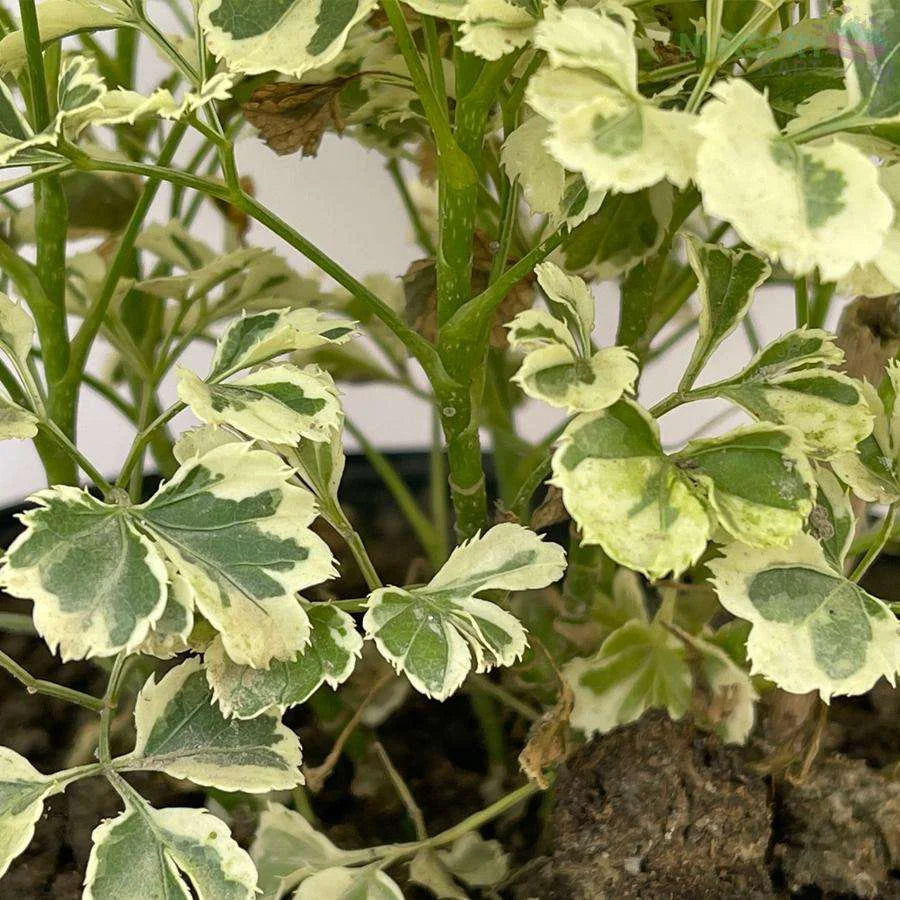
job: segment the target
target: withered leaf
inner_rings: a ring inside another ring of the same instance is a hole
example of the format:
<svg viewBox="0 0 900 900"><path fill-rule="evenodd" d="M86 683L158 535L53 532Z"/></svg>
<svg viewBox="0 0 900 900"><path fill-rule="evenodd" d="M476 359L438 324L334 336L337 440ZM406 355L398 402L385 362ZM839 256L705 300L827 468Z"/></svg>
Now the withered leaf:
<svg viewBox="0 0 900 900"><path fill-rule="evenodd" d="M319 84L303 84L287 82L277 82L263 85L255 90L248 101L241 106L248 121L256 128L267 145L279 155L287 155L300 151L303 156L315 156L325 131L331 128L339 134L344 130L339 99L340 92L353 76L339 77Z"/></svg>
<svg viewBox="0 0 900 900"><path fill-rule="evenodd" d="M567 751L567 730L574 703L574 696L570 686L562 681L559 699L553 708L545 713L531 728L528 741L518 757L521 770L543 790L550 785L545 773L547 768L565 758Z"/></svg>

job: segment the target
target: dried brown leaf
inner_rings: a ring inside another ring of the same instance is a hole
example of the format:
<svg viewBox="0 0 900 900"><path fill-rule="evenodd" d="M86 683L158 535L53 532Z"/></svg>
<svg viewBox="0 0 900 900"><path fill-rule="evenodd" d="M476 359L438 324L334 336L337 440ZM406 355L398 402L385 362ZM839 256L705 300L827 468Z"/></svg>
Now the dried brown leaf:
<svg viewBox="0 0 900 900"><path fill-rule="evenodd" d="M542 789L546 789L550 785L545 773L549 767L565 758L567 753L567 739L568 725L574 703L574 695L569 685L565 682L561 682L561 693L555 706L549 710L532 726L527 743L519 755L519 761L522 771Z"/></svg>

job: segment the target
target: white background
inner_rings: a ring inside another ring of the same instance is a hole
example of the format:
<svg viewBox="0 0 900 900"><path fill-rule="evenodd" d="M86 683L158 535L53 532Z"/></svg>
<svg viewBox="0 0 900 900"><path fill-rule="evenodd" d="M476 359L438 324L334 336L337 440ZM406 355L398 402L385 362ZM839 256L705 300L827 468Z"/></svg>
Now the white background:
<svg viewBox="0 0 900 900"><path fill-rule="evenodd" d="M419 254L412 241L405 214L384 167L383 157L348 140L327 136L317 158L278 157L253 137L242 139L237 150L240 170L253 178L258 198L358 278L378 272L400 277ZM383 450L423 448L429 440L431 421L427 405L396 388L378 386L347 386L344 399L348 416ZM83 390L79 416L79 446L104 473L115 474L125 455L132 436L128 423L90 390ZM44 485L42 470L30 442L7 441L0 445L0 506L15 502ZM792 326L794 301L788 289L761 289L753 312L763 342ZM660 362L649 366L643 378L640 399L649 404L673 389L690 354L691 339L683 341ZM664 442L675 443L684 440L722 407L704 402L674 412L662 421ZM701 383L732 373L750 353L741 331L724 343L702 376ZM618 315L616 286L608 284L598 286L597 338L604 345L612 340ZM555 411L530 401L519 417L524 435L537 439L558 421ZM256 224L248 237L251 243L275 248L289 257L300 271L311 269L309 264ZM196 236L214 244L219 236L216 215L206 210L192 228ZM102 377L109 357L101 345L92 356L90 370ZM189 353L184 362L202 371L210 351L199 347ZM160 67L153 54L141 62L146 80L151 84ZM151 218L160 219L166 209L163 191ZM172 402L175 393L170 379L163 387L163 401ZM191 424L186 413L175 424Z"/></svg>

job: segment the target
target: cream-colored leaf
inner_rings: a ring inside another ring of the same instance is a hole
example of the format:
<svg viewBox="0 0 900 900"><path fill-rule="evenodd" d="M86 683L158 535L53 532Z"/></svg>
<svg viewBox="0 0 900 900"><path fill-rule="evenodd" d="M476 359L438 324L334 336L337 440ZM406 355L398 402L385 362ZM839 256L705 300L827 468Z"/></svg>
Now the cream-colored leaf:
<svg viewBox="0 0 900 900"><path fill-rule="evenodd" d="M43 812L43 799L56 791L53 780L42 775L23 757L6 747L0 747L0 878L4 876L12 860L25 850L33 837L35 825Z"/></svg>
<svg viewBox="0 0 900 900"><path fill-rule="evenodd" d="M353 869L341 867L333 867L319 872L304 880L294 896L294 900L322 900L327 897L331 900L403 900L403 895L396 883L386 874L378 868Z"/></svg>
<svg viewBox="0 0 900 900"><path fill-rule="evenodd" d="M458 46L463 50L488 60L497 60L509 53L526 45L532 38L541 8L541 0L531 0L531 4L521 0L467 0L462 10L461 37Z"/></svg>
<svg viewBox="0 0 900 900"><path fill-rule="evenodd" d="M32 413L0 395L0 440L17 439L30 439L37 435L37 417Z"/></svg>
<svg viewBox="0 0 900 900"><path fill-rule="evenodd" d="M765 97L745 81L731 80L712 87L713 98L702 110L697 128L703 139L697 159L697 181L707 213L728 221L745 241L774 260L779 260L793 275L806 275L817 266L824 281L845 277L855 265L870 263L878 254L893 219L893 205L879 184L877 167L860 151L838 139L822 145L797 145L781 134Z"/></svg>
<svg viewBox="0 0 900 900"><path fill-rule="evenodd" d="M11 300L7 295L0 292L0 350L12 361L20 365L24 365L31 350L34 337L34 324L30 316L21 305Z"/></svg>
<svg viewBox="0 0 900 900"><path fill-rule="evenodd" d="M547 150L544 144L549 134L548 122L540 116L532 116L507 137L501 150L501 161L511 181L518 180L526 200L533 211L551 214L556 214L562 203L566 185L565 169Z"/></svg>

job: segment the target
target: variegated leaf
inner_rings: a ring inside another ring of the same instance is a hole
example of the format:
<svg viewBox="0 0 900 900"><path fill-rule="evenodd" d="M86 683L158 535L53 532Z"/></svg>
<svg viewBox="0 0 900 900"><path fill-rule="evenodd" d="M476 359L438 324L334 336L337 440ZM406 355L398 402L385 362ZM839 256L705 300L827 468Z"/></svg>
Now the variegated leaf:
<svg viewBox="0 0 900 900"><path fill-rule="evenodd" d="M15 439L31 439L37 434L37 417L32 413L14 403L0 394L0 440Z"/></svg>
<svg viewBox="0 0 900 900"><path fill-rule="evenodd" d="M17 367L26 365L28 356L30 354L34 338L34 324L31 318L24 308L10 299L7 295L0 292L0 351L8 357Z"/></svg>
<svg viewBox="0 0 900 900"><path fill-rule="evenodd" d="M575 701L570 723L588 734L604 733L617 726L636 720L649 708L665 708L673 719L677 719L690 709L692 694L692 679L683 643L662 624L631 621L610 634L593 657L574 659L563 668L563 675L573 690Z"/></svg>
<svg viewBox="0 0 900 900"><path fill-rule="evenodd" d="M816 504L810 514L807 531L821 544L825 556L829 563L838 573L843 574L845 562L855 536L857 524L849 493L837 479L831 469L816 467L816 475L818 490Z"/></svg>
<svg viewBox="0 0 900 900"><path fill-rule="evenodd" d="M132 753L115 761L122 771L160 770L173 777L224 790L257 793L290 788L302 783L300 746L294 733L281 723L279 714L266 712L249 721L225 718L217 706L198 657L193 657L166 673L158 683L152 675L139 694L135 708L136 745Z"/></svg>
<svg viewBox="0 0 900 900"><path fill-rule="evenodd" d="M591 345L591 336L594 328L596 301L589 287L582 278L569 275L552 262L543 262L535 268L538 281L545 294L548 307L552 315L566 326L574 339L577 349L583 354L589 354Z"/></svg>
<svg viewBox="0 0 900 900"><path fill-rule="evenodd" d="M189 640L194 624L195 595L190 582L177 572L172 565L168 562L168 588L166 605L161 616L153 623L147 636L138 648L139 652L163 659L171 658L190 649Z"/></svg>
<svg viewBox="0 0 900 900"><path fill-rule="evenodd" d="M202 0L199 4L199 20L209 48L215 55L224 58L231 71L250 74L274 71L297 77L312 69L321 67L334 60L343 49L350 29L368 15L376 5L375 0L344 0L337 2L322 0Z"/></svg>
<svg viewBox="0 0 900 900"><path fill-rule="evenodd" d="M317 366L308 366L302 369L294 365L282 364L260 368L241 378L226 382L205 382L185 368L178 373L178 396L202 422L214 425L227 425L251 438L290 445L297 444L302 438L323 442L341 422L341 410L336 388L330 377Z"/></svg>
<svg viewBox="0 0 900 900"><path fill-rule="evenodd" d="M0 747L0 879L5 874L12 860L25 850L33 837L35 826L43 811L43 800L50 794L56 792L53 780L39 773L24 757L5 747Z"/></svg>
<svg viewBox="0 0 900 900"><path fill-rule="evenodd" d="M324 517L329 518L335 509L339 507L338 491L345 467L345 458L342 439L343 418L339 427L332 430L325 441L302 441L295 447L281 449L289 463L295 468L302 479L319 501Z"/></svg>
<svg viewBox="0 0 900 900"><path fill-rule="evenodd" d="M685 245L688 261L698 280L700 305L699 332L688 370L698 374L715 350L743 319L752 304L756 289L771 276L771 268L761 257L749 251L733 250L717 245L707 244L692 236L685 236Z"/></svg>
<svg viewBox="0 0 900 900"><path fill-rule="evenodd" d="M37 7L38 26L42 42L46 44L72 34L89 31L113 28L133 23L133 14L129 4L120 0L43 0ZM16 72L26 64L27 56L24 34L20 29L6 34L0 42L0 73Z"/></svg>
<svg viewBox="0 0 900 900"><path fill-rule="evenodd" d="M634 355L625 347L603 348L587 359L574 355L567 346L558 344L534 350L527 355L513 379L530 396L571 412L581 412L603 409L615 402L625 393L632 393L639 371Z"/></svg>
<svg viewBox="0 0 900 900"><path fill-rule="evenodd" d="M58 650L64 660L113 655L121 650L134 650L144 641L152 624L164 613L167 595L167 570L158 548L140 531L127 507L107 504L74 487L59 486L42 491L29 499L37 506L20 516L26 529L9 548L0 575L0 581L11 595L33 600L35 625L52 650Z"/></svg>
<svg viewBox="0 0 900 900"><path fill-rule="evenodd" d="M233 663L225 653L221 640L217 638L205 653L206 676L223 715L242 719L251 719L270 709L284 710L305 702L324 682L334 689L350 676L362 651L363 641L350 615L326 603L315 603L305 607L311 626L310 643L291 661L274 660L268 669L255 669Z"/></svg>
<svg viewBox="0 0 900 900"><path fill-rule="evenodd" d="M815 475L803 451L800 433L792 429L765 425L754 425L738 429L721 437L693 441L672 457L683 477L703 488L720 525L734 537L752 546L786 545L803 527L812 509L816 491Z"/></svg>
<svg viewBox="0 0 900 900"><path fill-rule="evenodd" d="M756 550L735 542L725 548L724 557L709 563L719 600L727 610L753 624L746 647L754 674L761 674L793 694L818 691L826 702L834 695L852 695L867 692L882 675L893 684L900 660L900 638L897 621L886 605L834 571L815 538L801 533L790 547Z"/></svg>
<svg viewBox="0 0 900 900"><path fill-rule="evenodd" d="M242 442L226 444L185 462L172 479L147 502L133 509L143 528L151 533L179 573L189 582L195 593L197 607L221 635L225 650L235 663L267 667L273 659L292 660L309 640L309 621L295 592L334 575L332 556L326 544L308 528L317 513L313 497L306 489L289 483L292 472L276 455Z"/></svg>
<svg viewBox="0 0 900 900"><path fill-rule="evenodd" d="M256 894L257 875L249 855L234 841L226 824L203 809L177 808L155 810L135 793L129 792L125 810L114 818L105 821L92 832L93 845L86 870L83 900L121 900L139 897L156 900L196 897L211 900L253 900Z"/></svg>
<svg viewBox="0 0 900 900"><path fill-rule="evenodd" d="M563 434L552 462L554 484L562 489L564 504L580 528L585 544L598 544L615 560L652 578L661 578L671 572L680 573L697 560L705 548L710 531L709 515L662 452L656 422L633 402L623 398L603 411L577 416Z"/></svg>
<svg viewBox="0 0 900 900"><path fill-rule="evenodd" d="M4 81L0 78L0 167L19 165L41 161L42 148L51 147L57 143L58 135L55 128L46 129L36 134L18 108L10 90ZM59 157L47 153L50 161L58 161Z"/></svg>
<svg viewBox="0 0 900 900"><path fill-rule="evenodd" d="M420 13L450 20L460 20L463 16L463 11L468 0L411 0L406 5Z"/></svg>
<svg viewBox="0 0 900 900"><path fill-rule="evenodd" d="M314 829L307 819L294 811L275 803L270 803L260 816L259 826L250 852L259 872L259 887L265 900L279 900L304 879L318 871L338 866L344 861L348 854L337 847L324 835Z"/></svg>
<svg viewBox="0 0 900 900"><path fill-rule="evenodd" d="M426 586L411 588L384 587L371 594L363 624L367 635L397 670L405 673L414 687L426 695L442 701L457 690L473 666L479 673L500 665L510 665L520 658L527 644L524 629L516 619L497 604L475 596L486 590L522 590L543 587L559 579L564 569L564 553L558 545L544 542L538 535L516 524L504 523L458 547L435 576Z"/></svg>
<svg viewBox="0 0 900 900"><path fill-rule="evenodd" d="M703 139L697 159L697 182L708 214L727 220L747 243L774 260L779 260L794 275L805 275L817 267L824 281L833 281L846 275L854 266L868 263L877 256L893 219L893 204L879 185L877 168L861 151L838 139L826 144L800 145L781 135L765 96L743 80L731 80L712 87L714 99L705 105L697 127Z"/></svg>
<svg viewBox="0 0 900 900"><path fill-rule="evenodd" d="M900 401L900 362L889 361L886 373L878 390L867 383L862 383L861 389L869 409L874 418L874 429L852 450L838 455L831 461L835 472L860 498L868 501L888 504L900 501Z"/></svg>
<svg viewBox="0 0 900 900"><path fill-rule="evenodd" d="M519 182L524 196L532 210L539 213L556 214L562 204L566 188L566 174L564 168L545 148L544 143L549 135L548 122L536 114L528 119L507 137L501 150L501 161L510 180Z"/></svg>
<svg viewBox="0 0 900 900"><path fill-rule="evenodd" d="M330 343L341 344L354 335L353 323L324 317L319 311L311 308L291 309L285 308L244 315L232 323L218 343L210 374L216 379L288 352L306 350Z"/></svg>
<svg viewBox="0 0 900 900"><path fill-rule="evenodd" d="M526 45L531 39L542 8L542 0L467 0L462 10L461 37L458 45L461 49L488 60L497 60L509 53Z"/></svg>
<svg viewBox="0 0 900 900"><path fill-rule="evenodd" d="M303 881L294 896L294 900L321 900L326 897L330 900L403 900L403 895L396 883L386 874L375 866L362 869L353 869L341 867L333 867L316 873Z"/></svg>

